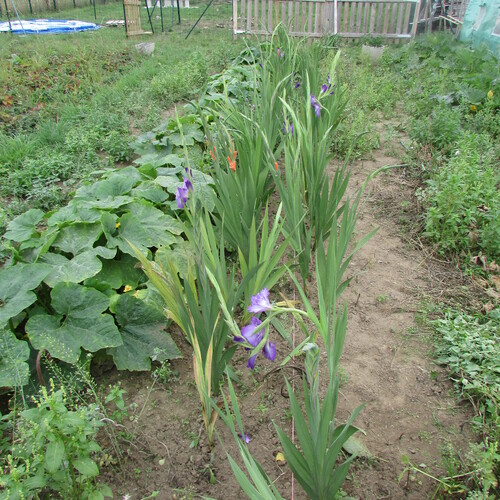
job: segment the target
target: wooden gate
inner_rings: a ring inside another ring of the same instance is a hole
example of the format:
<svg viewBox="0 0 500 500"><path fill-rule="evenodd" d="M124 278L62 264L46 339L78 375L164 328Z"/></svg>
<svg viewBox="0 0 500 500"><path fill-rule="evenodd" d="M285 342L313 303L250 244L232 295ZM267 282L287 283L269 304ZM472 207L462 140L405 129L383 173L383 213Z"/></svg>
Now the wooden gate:
<svg viewBox="0 0 500 500"><path fill-rule="evenodd" d="M351 39L367 36L378 36L397 41L411 38L417 23L420 6L420 0L276 0L233 0L233 32L235 36L239 34L251 34L264 35L272 33L277 24L281 23L288 27L291 33L296 36L317 37L334 34Z"/></svg>

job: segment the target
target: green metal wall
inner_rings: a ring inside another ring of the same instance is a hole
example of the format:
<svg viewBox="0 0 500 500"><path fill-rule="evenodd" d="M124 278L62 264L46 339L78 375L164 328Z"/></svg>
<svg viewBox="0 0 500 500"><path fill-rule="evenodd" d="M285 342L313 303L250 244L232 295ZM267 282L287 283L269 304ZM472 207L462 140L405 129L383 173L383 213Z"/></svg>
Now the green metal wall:
<svg viewBox="0 0 500 500"><path fill-rule="evenodd" d="M497 58L500 58L500 0L470 0L469 4L466 11L460 37L461 40L472 42L474 46L486 44L491 51L495 54Z"/></svg>

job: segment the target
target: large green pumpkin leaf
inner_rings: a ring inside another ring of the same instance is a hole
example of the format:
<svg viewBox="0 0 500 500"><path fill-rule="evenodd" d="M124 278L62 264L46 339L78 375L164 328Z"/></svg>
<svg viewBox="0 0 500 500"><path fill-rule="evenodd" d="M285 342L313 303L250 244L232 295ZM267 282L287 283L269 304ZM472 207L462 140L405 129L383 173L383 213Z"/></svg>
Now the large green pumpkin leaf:
<svg viewBox="0 0 500 500"><path fill-rule="evenodd" d="M181 182L177 176L178 175L160 175L156 177L154 182L160 186L166 189L169 193L175 194L177 189L177 188L181 186Z"/></svg>
<svg viewBox="0 0 500 500"><path fill-rule="evenodd" d="M112 259L116 256L117 250L116 248L108 248L103 246L99 246L94 248L93 248L88 252L101 257L104 259Z"/></svg>
<svg viewBox="0 0 500 500"><path fill-rule="evenodd" d="M102 233L102 226L98 221L92 224L78 223L67 226L61 229L57 238L54 242L53 246L64 252L77 255L86 250L92 249L94 243Z"/></svg>
<svg viewBox="0 0 500 500"><path fill-rule="evenodd" d="M131 190L142 178L141 174L133 167L129 167L124 169L115 171L107 178L94 183L90 185L83 186L76 191L76 198L85 198L90 200L94 198L100 198L117 197L129 194Z"/></svg>
<svg viewBox="0 0 500 500"><path fill-rule="evenodd" d="M183 223L171 216L164 213L150 204L145 202L132 203L127 207L134 216L134 217L140 221L142 227L149 236L154 246L159 246L158 243L162 243L162 241L156 241L165 237L161 234L158 234L159 229L164 228L159 232L163 233L167 232L175 235L179 235L183 233L185 228ZM171 241L170 237L166 238Z"/></svg>
<svg viewBox="0 0 500 500"><path fill-rule="evenodd" d="M131 191L134 197L141 198L145 199L154 203L160 204L165 202L168 198L167 194L164 190L159 187L152 181L145 181Z"/></svg>
<svg viewBox="0 0 500 500"><path fill-rule="evenodd" d="M120 218L119 234L112 243L116 243L122 252L132 256L135 255L128 242L130 242L137 247L144 253L148 253L148 248L152 246L150 238L142 226L141 222L132 213L127 213Z"/></svg>
<svg viewBox="0 0 500 500"><path fill-rule="evenodd" d="M51 272L51 267L47 265L38 264L18 264L6 269L0 270L0 326L5 324L11 318L17 315L36 301L36 295L32 292L46 277Z"/></svg>
<svg viewBox="0 0 500 500"><path fill-rule="evenodd" d="M53 213L48 220L49 227L57 225L60 226L67 223L78 222L83 223L85 222L92 223L100 220L101 216L100 212L97 210L88 206L85 200L74 200L66 206Z"/></svg>
<svg viewBox="0 0 500 500"><path fill-rule="evenodd" d="M210 212L213 212L215 205L215 199L216 199L214 191L212 187L207 184L201 184L196 187L197 191L196 192L197 197L201 202L204 208Z"/></svg>
<svg viewBox="0 0 500 500"><path fill-rule="evenodd" d="M168 262L174 260L180 276L184 278L188 278L188 271L191 266L191 269L195 260L194 250L190 242L183 240L178 242L171 247L163 246L158 249L155 254L155 262L157 262L162 269L168 269Z"/></svg>
<svg viewBox="0 0 500 500"><path fill-rule="evenodd" d="M160 167L156 168L156 172L157 176L176 176L183 171L182 166L181 168L182 162L181 165L173 167Z"/></svg>
<svg viewBox="0 0 500 500"><path fill-rule="evenodd" d="M193 188L196 192L196 197L200 200L202 204L208 211L212 212L215 206L215 194L213 188L210 186L213 185L213 181L210 176L198 170L192 169L191 171Z"/></svg>
<svg viewBox="0 0 500 500"><path fill-rule="evenodd" d="M183 157L169 152L172 148L172 144L168 147L160 152L156 151L151 144L144 148L143 149L143 154L133 162L142 166L148 165L154 168L163 167L168 165L172 165L177 167L181 167L185 161Z"/></svg>
<svg viewBox="0 0 500 500"><path fill-rule="evenodd" d="M184 228L183 224L171 216L164 213L160 210L145 202L143 203L135 203L128 206L130 212L123 215L120 219L120 224L118 230L119 236L114 239L122 251L133 256L135 255L128 243L129 242L139 248L141 252L146 253L148 248L173 244L176 240L175 235L179 235L183 232Z"/></svg>
<svg viewBox="0 0 500 500"><path fill-rule="evenodd" d="M111 314L102 314L109 306L109 298L104 294L94 289L71 283L57 283L51 292L53 309L60 316L41 314L32 317L26 324L26 331L34 348L39 350L45 349L54 357L68 363L75 364L79 359L81 352L81 348L91 352L95 352L101 349L120 346L123 342Z"/></svg>
<svg viewBox="0 0 500 500"><path fill-rule="evenodd" d="M4 235L6 239L18 242L23 242L32 238L36 231L36 226L44 218L44 211L37 209L31 209L12 220L7 226L7 230Z"/></svg>
<svg viewBox="0 0 500 500"><path fill-rule="evenodd" d="M122 294L116 305L116 318L120 326L120 330L123 340L123 345L109 350L112 355L118 370L131 370L146 371L151 369L151 358L161 361L183 357L170 335L165 330L167 321L164 315L158 310L130 294Z"/></svg>
<svg viewBox="0 0 500 500"><path fill-rule="evenodd" d="M30 354L30 350L27 342L17 339L13 332L5 329L0 331L0 387L7 387L22 386L28 383L29 373L29 367L26 362Z"/></svg>
<svg viewBox="0 0 500 500"><path fill-rule="evenodd" d="M50 227L41 233L39 238L35 238L22 242L19 247L19 251L25 253L26 250L32 249L36 249L36 252L33 253L34 262L42 255L46 253L50 248L52 244L58 236L60 230L56 227Z"/></svg>
<svg viewBox="0 0 500 500"><path fill-rule="evenodd" d="M97 274L102 269L102 263L96 255L96 251L92 250L79 254L72 259L68 259L64 256L60 254L48 253L40 257L41 261L52 266L52 270L46 277L44 281L48 285L53 288L58 282L64 282L79 283Z"/></svg>
<svg viewBox="0 0 500 500"><path fill-rule="evenodd" d="M134 198L130 196L107 196L105 197L97 198L90 200L86 200L86 205L91 208L99 210L115 210L134 201Z"/></svg>
<svg viewBox="0 0 500 500"><path fill-rule="evenodd" d="M117 240L118 232L118 228L120 224L118 217L114 214L103 212L101 218L101 224L107 241L106 248L115 248L118 244L118 238Z"/></svg>
<svg viewBox="0 0 500 500"><path fill-rule="evenodd" d="M85 285L103 291L107 289L118 289L127 285L133 289L136 288L140 280L144 278L144 274L140 269L136 267L137 261L136 259L124 253L120 260L108 260L104 261L100 272L93 277L85 281Z"/></svg>

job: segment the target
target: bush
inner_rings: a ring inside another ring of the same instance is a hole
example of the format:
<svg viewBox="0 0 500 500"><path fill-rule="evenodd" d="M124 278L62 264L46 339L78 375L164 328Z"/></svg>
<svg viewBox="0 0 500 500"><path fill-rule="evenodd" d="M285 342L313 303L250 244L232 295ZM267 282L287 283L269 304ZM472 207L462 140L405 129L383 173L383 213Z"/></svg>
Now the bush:
<svg viewBox="0 0 500 500"><path fill-rule="evenodd" d="M414 120L410 129L410 137L414 140L421 144L429 144L437 148L441 149L444 153L448 153L453 144L460 139L462 134L461 115L459 110L442 105L432 111L430 117L426 116L421 117Z"/></svg>
<svg viewBox="0 0 500 500"><path fill-rule="evenodd" d="M495 165L495 157L491 154L492 146L489 136L468 133L456 145L456 152L445 165L427 181L427 187L422 195L427 209L425 216L425 236L438 244L441 252L468 253L481 251L491 259L498 259L500 255L500 248L498 244L500 236L500 193L497 186L500 181L500 174Z"/></svg>
<svg viewBox="0 0 500 500"><path fill-rule="evenodd" d="M31 498L41 492L43 497L55 498L51 495L55 493L64 498L87 498L104 499L105 496L112 497L112 493L108 485L96 482L99 475L98 461L102 451L96 440L98 429L103 425L94 405L74 409L69 406L64 390L55 391L52 383L50 392L42 388L41 396L35 401L36 407L23 410L15 424L15 440L11 448L6 447L5 452L10 452L5 458L0 469L0 485L7 493L7 498Z"/></svg>
<svg viewBox="0 0 500 500"><path fill-rule="evenodd" d="M500 311L498 309L492 313L492 318L486 320L462 313L449 312L441 319L433 321L433 325L438 335L437 340L437 346L438 362L447 365L451 372L450 374L461 394L471 397L477 402L476 409L478 413L475 422L481 427L486 424L484 431L497 441L500 436L500 416L499 412L500 396L500 347L498 334L500 325L499 316Z"/></svg>

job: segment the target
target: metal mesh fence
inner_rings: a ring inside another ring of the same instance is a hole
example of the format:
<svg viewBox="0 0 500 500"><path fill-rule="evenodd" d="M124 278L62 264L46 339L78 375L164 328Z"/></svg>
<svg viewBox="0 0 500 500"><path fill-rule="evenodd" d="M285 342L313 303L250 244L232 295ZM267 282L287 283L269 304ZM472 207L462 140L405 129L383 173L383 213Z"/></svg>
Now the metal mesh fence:
<svg viewBox="0 0 500 500"><path fill-rule="evenodd" d="M8 12L14 18L17 12L22 18L34 14L38 17L45 12L46 17L51 17L51 14L57 11L73 8L93 6L95 1L95 5L110 3L105 0L0 0L0 16L1 14L4 18Z"/></svg>

